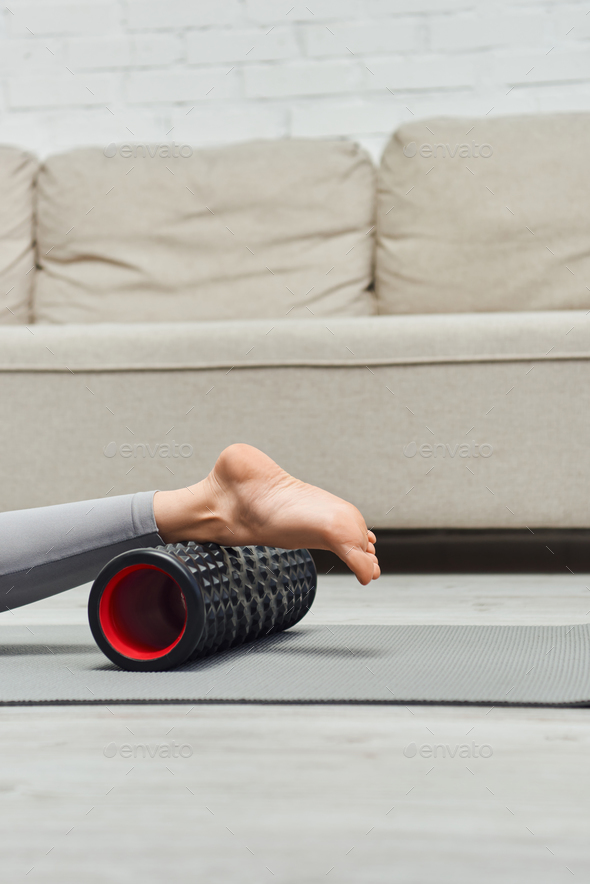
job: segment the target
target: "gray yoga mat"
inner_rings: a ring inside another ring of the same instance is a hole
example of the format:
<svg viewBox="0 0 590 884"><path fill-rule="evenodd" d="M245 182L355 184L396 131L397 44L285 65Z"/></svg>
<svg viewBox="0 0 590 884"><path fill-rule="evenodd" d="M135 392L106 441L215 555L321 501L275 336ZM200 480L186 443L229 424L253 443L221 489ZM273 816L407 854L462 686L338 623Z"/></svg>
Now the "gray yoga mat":
<svg viewBox="0 0 590 884"><path fill-rule="evenodd" d="M571 626L314 625L302 623L288 631L169 671L156 673L135 673L118 670L98 649L87 626L0 626L0 704L44 703L63 704L163 702L344 703L433 703L575 705L590 705L590 624Z"/></svg>

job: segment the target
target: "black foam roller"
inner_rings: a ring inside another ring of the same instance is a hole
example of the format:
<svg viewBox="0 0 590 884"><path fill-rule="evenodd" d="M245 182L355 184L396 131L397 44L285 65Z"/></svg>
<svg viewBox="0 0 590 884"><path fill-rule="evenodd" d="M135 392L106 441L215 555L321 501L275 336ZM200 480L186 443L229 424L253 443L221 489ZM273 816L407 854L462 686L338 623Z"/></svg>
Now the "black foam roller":
<svg viewBox="0 0 590 884"><path fill-rule="evenodd" d="M315 597L317 576L313 559L307 550L286 550L260 546L222 547L212 543L200 544L191 541L152 548L131 550L116 557L103 568L92 586L88 606L89 623L97 644L109 659L124 670L151 671L168 669L291 627L307 613Z"/></svg>

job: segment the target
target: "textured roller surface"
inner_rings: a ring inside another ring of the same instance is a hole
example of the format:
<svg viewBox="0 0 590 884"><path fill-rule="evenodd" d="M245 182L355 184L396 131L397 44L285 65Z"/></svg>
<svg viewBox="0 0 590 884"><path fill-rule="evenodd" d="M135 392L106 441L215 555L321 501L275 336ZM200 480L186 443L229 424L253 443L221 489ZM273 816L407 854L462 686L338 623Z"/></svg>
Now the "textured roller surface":
<svg viewBox="0 0 590 884"><path fill-rule="evenodd" d="M0 626L0 703L210 702L325 703L462 703L500 705L590 705L590 625L554 626L315 625L306 621L288 631L270 635L255 642L188 663L176 669L162 672L126 672L111 664L97 648L87 627L79 626Z"/></svg>
<svg viewBox="0 0 590 884"><path fill-rule="evenodd" d="M315 596L317 578L313 560L307 550L286 550L261 546L247 547L222 547L212 543L200 545L192 541L185 544L169 544L161 548L181 559L199 582L205 606L205 626L201 638L190 659L204 657L293 626L307 613Z"/></svg>

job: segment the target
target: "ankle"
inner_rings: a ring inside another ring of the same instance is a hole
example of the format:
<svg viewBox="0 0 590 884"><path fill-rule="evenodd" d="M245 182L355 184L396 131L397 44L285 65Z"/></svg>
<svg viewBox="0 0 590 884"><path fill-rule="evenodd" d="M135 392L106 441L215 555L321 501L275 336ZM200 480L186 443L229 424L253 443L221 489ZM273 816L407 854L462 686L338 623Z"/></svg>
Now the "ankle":
<svg viewBox="0 0 590 884"><path fill-rule="evenodd" d="M215 496L212 492L209 476L197 484L173 491L158 491L154 496L153 509L158 532L165 543L172 543L193 540L197 542L214 541L219 535L223 522Z"/></svg>

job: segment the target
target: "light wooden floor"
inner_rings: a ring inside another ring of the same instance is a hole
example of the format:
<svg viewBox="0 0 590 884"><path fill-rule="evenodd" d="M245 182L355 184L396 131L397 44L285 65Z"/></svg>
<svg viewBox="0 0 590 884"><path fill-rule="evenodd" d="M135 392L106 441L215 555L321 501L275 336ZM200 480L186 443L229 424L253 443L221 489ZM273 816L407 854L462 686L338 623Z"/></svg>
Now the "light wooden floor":
<svg viewBox="0 0 590 884"><path fill-rule="evenodd" d="M477 707L213 706L0 707L1 880L81 884L132 882L155 884L172 881L308 884L324 881L394 884L452 884L583 881L590 877L590 710L489 709ZM418 576L387 576L367 589L344 577L323 577L313 615L317 622L462 623L577 623L590 618L590 576ZM84 587L32 606L0 615L1 623L80 622L86 617ZM410 744L420 747L439 746L436 758L403 755ZM125 744L136 757L120 757Z"/></svg>

